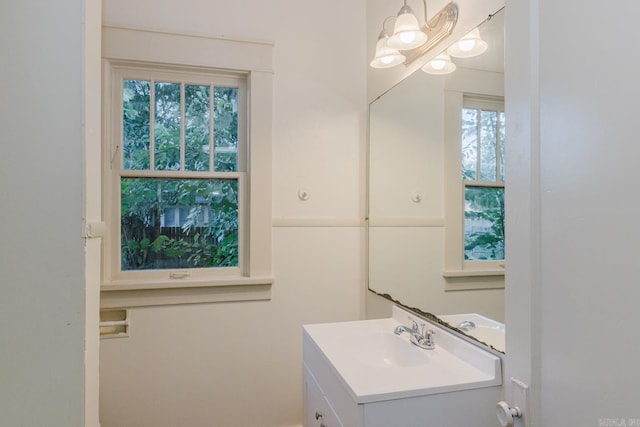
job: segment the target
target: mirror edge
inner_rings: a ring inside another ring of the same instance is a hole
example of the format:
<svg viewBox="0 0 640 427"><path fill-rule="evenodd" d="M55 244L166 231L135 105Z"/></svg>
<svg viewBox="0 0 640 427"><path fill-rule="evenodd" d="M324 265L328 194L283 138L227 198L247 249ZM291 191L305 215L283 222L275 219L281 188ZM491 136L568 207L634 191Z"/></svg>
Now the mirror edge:
<svg viewBox="0 0 640 427"><path fill-rule="evenodd" d="M421 309L407 305L398 300L396 300L388 294L382 294L368 288L368 291L382 298L384 298L390 301L394 304L402 308L411 312L418 317L444 327L449 331L472 344L482 346L482 348L491 352L499 356L504 356L506 353L483 341L477 338L467 334L463 331L444 321L437 316L431 313L423 311Z"/></svg>

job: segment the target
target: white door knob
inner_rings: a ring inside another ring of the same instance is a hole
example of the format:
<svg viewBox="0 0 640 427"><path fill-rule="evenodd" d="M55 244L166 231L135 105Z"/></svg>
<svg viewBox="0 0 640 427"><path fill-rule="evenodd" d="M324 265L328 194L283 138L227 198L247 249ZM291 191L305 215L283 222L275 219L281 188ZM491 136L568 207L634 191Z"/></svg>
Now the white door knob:
<svg viewBox="0 0 640 427"><path fill-rule="evenodd" d="M506 402L502 401L497 403L496 408L496 414L498 419L500 423L503 427L512 426L514 423L514 418L521 417L522 415L521 409L517 407L511 408Z"/></svg>

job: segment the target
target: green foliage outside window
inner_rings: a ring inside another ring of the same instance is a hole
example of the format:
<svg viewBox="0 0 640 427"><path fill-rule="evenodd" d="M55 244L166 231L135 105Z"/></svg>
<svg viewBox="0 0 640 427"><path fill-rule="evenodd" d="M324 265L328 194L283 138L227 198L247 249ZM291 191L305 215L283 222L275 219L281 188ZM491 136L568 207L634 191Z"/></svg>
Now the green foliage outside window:
<svg viewBox="0 0 640 427"><path fill-rule="evenodd" d="M504 143L505 139L504 112L473 108L464 108L462 112L462 177L465 184L464 239L464 256L466 260L504 260Z"/></svg>
<svg viewBox="0 0 640 427"><path fill-rule="evenodd" d="M504 260L504 189L487 187L467 187L465 191L465 260ZM480 224L479 227L474 228L474 224Z"/></svg>
<svg viewBox="0 0 640 427"><path fill-rule="evenodd" d="M238 115L237 108L238 90L234 88L201 86L184 84L184 101L181 101L181 84L155 82L152 92L152 82L141 80L124 80L123 92L123 169L134 171L182 171L183 175L176 178L121 177L121 270L139 270L177 268L225 267L238 265L238 178L185 178L184 172L212 171L211 160L213 156L216 173L238 171ZM151 166L151 126L153 126L153 170ZM213 143L214 153L211 157L211 127L214 131ZM181 138L184 138L184 159L181 159Z"/></svg>

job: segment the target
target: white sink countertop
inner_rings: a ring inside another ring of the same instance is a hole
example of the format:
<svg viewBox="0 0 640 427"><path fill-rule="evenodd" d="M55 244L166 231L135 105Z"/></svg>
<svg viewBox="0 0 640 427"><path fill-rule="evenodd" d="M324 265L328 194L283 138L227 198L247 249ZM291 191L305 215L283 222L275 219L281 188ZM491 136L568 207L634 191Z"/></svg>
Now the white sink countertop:
<svg viewBox="0 0 640 427"><path fill-rule="evenodd" d="M437 325L425 321L394 305L391 318L359 321L305 325L303 329L305 345L311 345L322 354L357 404L393 399L496 386L502 383L500 358L457 337ZM412 344L407 333L394 334L394 329L400 325L411 326L412 322L409 318L414 319L419 324L427 322L426 328L435 330L435 350L422 349Z"/></svg>

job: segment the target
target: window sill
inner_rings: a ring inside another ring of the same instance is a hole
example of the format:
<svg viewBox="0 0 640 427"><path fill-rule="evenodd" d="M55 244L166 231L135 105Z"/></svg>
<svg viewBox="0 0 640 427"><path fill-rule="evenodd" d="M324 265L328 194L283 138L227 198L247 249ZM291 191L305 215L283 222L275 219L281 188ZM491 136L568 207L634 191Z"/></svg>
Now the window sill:
<svg viewBox="0 0 640 427"><path fill-rule="evenodd" d="M445 278L475 277L490 276L504 276L506 270L502 269L496 269L494 270L468 270L448 271L444 271L441 275Z"/></svg>
<svg viewBox="0 0 640 427"><path fill-rule="evenodd" d="M153 283L127 282L109 283L101 286L101 298L100 305L102 309L126 308L152 306L204 303L271 300L271 289L274 279L270 277L261 277L253 278L239 277L218 280L186 281L173 281Z"/></svg>
<svg viewBox="0 0 640 427"><path fill-rule="evenodd" d="M504 290L504 269L473 270L448 271L442 272L445 279L444 292L455 291L482 290Z"/></svg>

